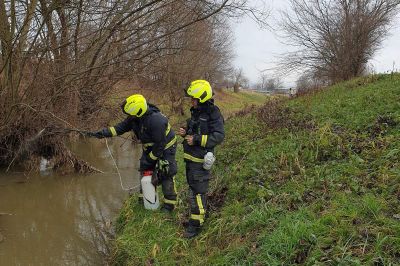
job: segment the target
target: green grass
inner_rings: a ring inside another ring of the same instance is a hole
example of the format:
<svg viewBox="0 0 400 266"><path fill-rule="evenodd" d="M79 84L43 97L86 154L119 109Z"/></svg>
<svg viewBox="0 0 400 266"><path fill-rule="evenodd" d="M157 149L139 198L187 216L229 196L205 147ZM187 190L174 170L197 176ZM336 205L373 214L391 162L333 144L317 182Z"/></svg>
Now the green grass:
<svg viewBox="0 0 400 266"><path fill-rule="evenodd" d="M287 101L273 110L268 104L259 111L245 115L233 117L226 123L226 138L223 145L217 149L217 163L214 168L211 189L212 200L223 197L221 188L227 188L222 209L212 212L201 235L193 240L186 240L181 237L183 230L181 223L187 215L186 191L187 187L183 173L182 150L178 154L180 171L177 177L180 200L176 214L172 216L144 211L133 196L127 201L117 222L117 237L115 243L114 263L118 265L140 265L144 264L167 265L400 265L400 222L397 217L400 213L400 75L379 75L354 80L340 84L326 90ZM275 120L265 115L272 111L285 119Z"/></svg>
<svg viewBox="0 0 400 266"><path fill-rule="evenodd" d="M266 94L250 92L248 91L240 91L239 93L235 93L231 91L226 90L222 90L216 93L216 101L221 109L224 116L229 117L235 113L244 109L252 105L260 105L264 104L267 99L272 98Z"/></svg>

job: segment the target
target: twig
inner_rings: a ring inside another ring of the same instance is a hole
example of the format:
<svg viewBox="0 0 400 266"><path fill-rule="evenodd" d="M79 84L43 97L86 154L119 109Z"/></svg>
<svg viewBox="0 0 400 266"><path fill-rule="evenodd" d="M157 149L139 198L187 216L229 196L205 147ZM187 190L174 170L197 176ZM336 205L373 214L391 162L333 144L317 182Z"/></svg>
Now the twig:
<svg viewBox="0 0 400 266"><path fill-rule="evenodd" d="M363 248L362 253L364 256L366 247L368 240L368 236L369 238L368 232L367 235Z"/></svg>
<svg viewBox="0 0 400 266"><path fill-rule="evenodd" d="M352 239L352 237L350 237L347 242L346 241L344 248L343 246L343 251L341 259L343 259L346 254L348 247L349 244Z"/></svg>
<svg viewBox="0 0 400 266"><path fill-rule="evenodd" d="M71 128L64 128L60 129L57 129L60 131L54 131L50 132L53 134L58 133L63 133L67 134L68 133L75 132L80 134L84 136L88 136L88 132L89 133L91 132L86 130L82 130ZM119 136L114 136L123 139L126 141L129 141L134 142L134 140L129 138L128 138L118 135ZM126 143L124 142L121 146Z"/></svg>
<svg viewBox="0 0 400 266"><path fill-rule="evenodd" d="M22 151L24 146L29 143L34 141L42 135L46 128L43 128L43 129L38 132L40 133L38 133L33 137L24 142L24 144L21 144L18 150L8 166L6 170L7 173L14 162L15 160L21 152Z"/></svg>
<svg viewBox="0 0 400 266"><path fill-rule="evenodd" d="M56 119L66 124L71 127L71 128L75 130L80 131L80 130L75 127L67 121L59 117L53 113L49 111L45 110L38 110L31 106L27 104L23 103L18 103L14 105L21 105L26 107L38 113L41 112L46 113L50 115Z"/></svg>
<svg viewBox="0 0 400 266"><path fill-rule="evenodd" d="M0 213L0 216L7 216L5 215L9 216L13 216L13 214L9 213Z"/></svg>
<svg viewBox="0 0 400 266"><path fill-rule="evenodd" d="M236 165L235 169L238 169L241 165L244 160L248 155L250 152L250 150L246 152L241 159Z"/></svg>
<svg viewBox="0 0 400 266"><path fill-rule="evenodd" d="M25 141L24 144L21 144L18 150L8 166L6 170L6 172L8 172L16 159L23 149L25 145L34 141L43 135L47 128L44 128L38 132L35 136ZM63 128L62 131L56 132L50 132L46 135L51 135L57 133L66 133L75 132L87 137L88 132L90 131L82 130L78 129L72 126L71 124L64 120L58 117L52 113L47 111L43 111L50 114L54 117L62 121L71 126L73 127L71 128ZM123 139L126 141L130 141L133 142L133 140L131 139L120 136L116 136ZM30 108L36 112L38 112L36 109L26 104L21 103L21 104ZM100 172L102 172L102 171L95 169L96 170Z"/></svg>
<svg viewBox="0 0 400 266"><path fill-rule="evenodd" d="M7 168L5 172L7 173L9 170L11 166L12 165L19 154L22 147L22 145L21 145L16 154L11 161Z"/></svg>

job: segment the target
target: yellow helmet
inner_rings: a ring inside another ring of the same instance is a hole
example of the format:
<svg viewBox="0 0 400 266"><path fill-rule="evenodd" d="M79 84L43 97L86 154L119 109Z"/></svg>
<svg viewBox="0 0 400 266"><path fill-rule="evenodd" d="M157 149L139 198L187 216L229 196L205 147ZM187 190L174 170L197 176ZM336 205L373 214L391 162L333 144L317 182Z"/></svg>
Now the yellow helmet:
<svg viewBox="0 0 400 266"><path fill-rule="evenodd" d="M143 96L144 95L137 94L129 96L123 103L121 107L124 113L132 116L141 117L147 111L148 107L146 100Z"/></svg>
<svg viewBox="0 0 400 266"><path fill-rule="evenodd" d="M188 95L194 98L199 100L200 103L203 103L212 98L212 89L209 83L205 80L194 80L196 81L192 81L189 87L186 92Z"/></svg>

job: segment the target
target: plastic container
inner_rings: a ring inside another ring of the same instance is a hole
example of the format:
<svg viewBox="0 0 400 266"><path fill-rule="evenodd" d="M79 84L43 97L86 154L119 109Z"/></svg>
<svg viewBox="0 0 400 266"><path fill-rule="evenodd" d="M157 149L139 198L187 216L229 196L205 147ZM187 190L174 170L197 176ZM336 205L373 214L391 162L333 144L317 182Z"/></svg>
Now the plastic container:
<svg viewBox="0 0 400 266"><path fill-rule="evenodd" d="M204 155L204 159L203 168L206 170L210 170L216 159L213 153L211 152L207 152L205 156Z"/></svg>
<svg viewBox="0 0 400 266"><path fill-rule="evenodd" d="M47 176L51 174L51 171L52 167L51 162L47 159L43 157L41 157L40 166L39 165L40 175L45 176Z"/></svg>
<svg viewBox="0 0 400 266"><path fill-rule="evenodd" d="M141 183L143 195L143 200L145 209L154 210L158 209L160 204L158 194L155 186L151 183L152 177L152 171L145 171L143 172L143 176L141 179Z"/></svg>

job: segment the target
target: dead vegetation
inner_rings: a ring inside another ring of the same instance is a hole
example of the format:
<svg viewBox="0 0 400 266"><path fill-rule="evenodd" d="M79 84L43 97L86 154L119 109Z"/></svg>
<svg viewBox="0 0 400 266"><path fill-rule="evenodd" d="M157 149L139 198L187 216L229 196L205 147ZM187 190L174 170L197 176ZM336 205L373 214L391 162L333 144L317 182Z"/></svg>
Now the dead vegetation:
<svg viewBox="0 0 400 266"><path fill-rule="evenodd" d="M228 191L228 187L224 186L223 187L219 187L211 192L212 193L209 193L207 201L207 207L208 211L214 212L218 212L220 208L222 208L223 205L225 201L225 197L226 197Z"/></svg>
<svg viewBox="0 0 400 266"><path fill-rule="evenodd" d="M171 98L168 102L175 112L182 113L182 90L193 78L205 78L214 83L218 83L229 69L231 57L231 37L226 18L248 12L255 15L262 12L253 9L244 1L208 1L198 0L184 1L180 0L168 1L129 1L125 0L105 1L0 1L0 165L8 166L23 162L31 156L46 154L51 145L52 156L59 156L57 165L73 166L74 170L81 171L89 168L69 152L62 143L67 134L60 136L45 134L35 141L35 149L29 140L45 128L71 128L89 130L104 126L106 121L115 120L115 115L109 116L109 98L113 93L114 85L124 79L133 80L137 85L129 90L129 94L134 93L136 88L152 88L166 98Z"/></svg>
<svg viewBox="0 0 400 266"><path fill-rule="evenodd" d="M269 130L286 129L290 130L303 129L308 129L312 130L315 126L311 117L297 112L292 108L287 107L285 103L288 100L282 99L277 99L279 100L274 100L267 103L256 112L257 116L260 121L264 122L267 129Z"/></svg>

